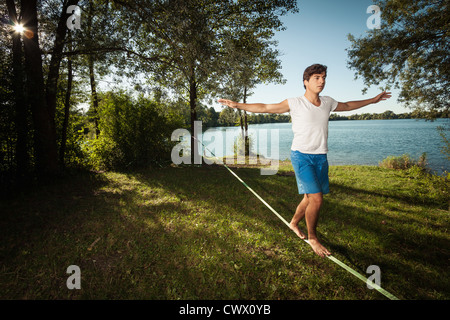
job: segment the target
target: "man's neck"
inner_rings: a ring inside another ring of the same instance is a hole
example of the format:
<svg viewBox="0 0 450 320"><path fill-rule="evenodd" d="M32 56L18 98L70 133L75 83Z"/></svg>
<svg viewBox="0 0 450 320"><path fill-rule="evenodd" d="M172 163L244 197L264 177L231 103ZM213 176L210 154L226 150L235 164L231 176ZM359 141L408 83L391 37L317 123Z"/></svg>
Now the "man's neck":
<svg viewBox="0 0 450 320"><path fill-rule="evenodd" d="M304 95L312 104L316 105L316 106L321 104L321 102L319 98L319 94L317 93L312 92L308 90L307 90Z"/></svg>

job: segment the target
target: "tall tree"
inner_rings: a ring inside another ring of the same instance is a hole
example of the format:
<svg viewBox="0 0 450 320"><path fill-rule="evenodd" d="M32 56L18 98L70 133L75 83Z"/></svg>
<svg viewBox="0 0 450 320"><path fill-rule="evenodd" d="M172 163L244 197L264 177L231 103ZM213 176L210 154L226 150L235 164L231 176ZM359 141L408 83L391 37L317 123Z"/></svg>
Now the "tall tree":
<svg viewBox="0 0 450 320"><path fill-rule="evenodd" d="M17 136L16 147L16 152L15 156L16 160L16 174L18 179L22 181L28 172L29 160L27 147L28 133L28 106L24 94L24 84L25 78L23 64L23 51L21 37L21 33L19 30L15 30L12 34L13 76L13 89L15 100L15 124ZM19 17L18 17L15 5L13 0L7 0L6 3L11 23L16 26L20 25Z"/></svg>
<svg viewBox="0 0 450 320"><path fill-rule="evenodd" d="M47 68L47 80L44 80L43 62L38 25L38 4L36 0L20 1L20 10L21 22L17 17L14 1L8 0L7 4L10 18L15 24L23 23L23 45L26 79L26 91L31 110L34 127L34 136L35 168L37 173L41 178L56 174L59 170L58 165L55 120L57 93L57 86L60 65L66 32L66 21L69 16L66 12L68 6L79 2L74 0L68 0L64 1L58 15L57 25L53 40L49 64ZM16 115L20 118L16 120L18 127L22 129L25 113L21 108L25 108L24 100L20 103L15 102L20 106ZM13 36L13 51L19 53L20 38ZM18 143L17 157L20 164L23 157L22 143ZM20 83L20 79L15 82L18 90ZM14 66L20 62L16 57ZM15 75L15 79L20 74L19 70ZM16 96L22 93L16 92ZM18 66L13 69L18 70Z"/></svg>
<svg viewBox="0 0 450 320"><path fill-rule="evenodd" d="M52 49L50 62L48 68L48 72L46 84L46 97L49 111L52 118L54 119L56 110L57 90L57 85L59 77L60 71L60 67L61 61L63 57L63 52L67 31L67 21L71 14L72 13L67 13L68 6L77 5L78 0L64 0L60 13Z"/></svg>
<svg viewBox="0 0 450 320"><path fill-rule="evenodd" d="M356 77L362 77L367 87L385 82L388 88L392 86L401 90L399 100L408 106L429 111L448 110L450 105L450 31L449 0L430 1L426 0L379 0L373 2L381 8L381 24L380 29L369 30L366 36L359 38L349 35L351 46L348 50L349 61L348 66L356 71Z"/></svg>
<svg viewBox="0 0 450 320"><path fill-rule="evenodd" d="M23 40L25 59L25 68L27 76L27 91L30 98L30 103L32 112L34 127L36 163L36 168L39 175L43 176L56 173L58 169L58 165L56 143L56 136L53 113L49 110L46 99L44 77L42 66L42 60L38 35L38 26L37 5L36 0L25 1L21 0L21 12L23 24L26 31Z"/></svg>
<svg viewBox="0 0 450 320"><path fill-rule="evenodd" d="M62 54L69 57L75 56L79 57L79 67L85 69L90 88L90 107L88 113L91 120L94 124L94 128L97 138L100 134L99 125L99 85L102 76L108 74L112 75L115 73L109 68L115 65L120 66L119 74L126 69L129 64L126 60L126 55L137 54L130 49L129 41L130 39L129 33L130 31L127 27L127 22L122 15L122 8L115 8L110 0L91 0L89 1L80 1L80 5L83 13L83 24L81 30L76 30L72 38L71 47Z"/></svg>
<svg viewBox="0 0 450 320"><path fill-rule="evenodd" d="M98 104L97 85L95 79L95 71L94 69L95 55L96 54L92 53L87 56L88 67L89 73L89 79L91 91L91 108L90 110L93 117L96 136L98 138L100 133L98 121L99 121L98 110ZM93 29L94 11L93 4L91 1L87 10L88 14L87 21L87 36L89 37L90 43L95 37L95 32Z"/></svg>
<svg viewBox="0 0 450 320"><path fill-rule="evenodd" d="M68 72L67 81L67 87L65 95L64 104L64 118L62 128L62 133L59 156L60 158L60 163L63 169L65 166L65 153L67 141L67 133L69 121L71 103L70 103L72 91L73 79L73 75L72 58L70 55L67 60L67 74ZM69 35L69 48L71 49L72 44L70 41L70 33Z"/></svg>
<svg viewBox="0 0 450 320"><path fill-rule="evenodd" d="M228 45L231 49L230 54L226 57L225 62L222 66L227 68L221 72L223 81L220 89L221 93L233 100L247 102L247 98L252 94L251 90L259 84L272 82L275 83L286 83L280 71L282 62L278 60L279 52L275 49L276 43L271 40L272 33L259 35L251 30L244 30L244 35L240 37L234 37L228 41ZM247 113L238 109L242 135L245 147L245 155L248 156L250 152L250 146L248 134L248 128Z"/></svg>
<svg viewBox="0 0 450 320"><path fill-rule="evenodd" d="M180 0L166 1L141 0L132 2L126 1L114 1L127 7L129 11L142 27L135 38L135 43L139 51L149 57L153 57L152 63L147 65L153 76L153 80L158 82L164 86L168 86L188 99L190 110L192 163L198 158L197 142L194 136L194 123L197 119L199 101L207 96L217 84L219 66L225 62L223 58L229 53L224 41L234 34L242 34L241 30L249 29L258 34L266 33L283 28L279 17L290 11L296 11L296 0L275 1L245 0L236 1L228 0L205 1L201 0L194 0L184 1Z"/></svg>

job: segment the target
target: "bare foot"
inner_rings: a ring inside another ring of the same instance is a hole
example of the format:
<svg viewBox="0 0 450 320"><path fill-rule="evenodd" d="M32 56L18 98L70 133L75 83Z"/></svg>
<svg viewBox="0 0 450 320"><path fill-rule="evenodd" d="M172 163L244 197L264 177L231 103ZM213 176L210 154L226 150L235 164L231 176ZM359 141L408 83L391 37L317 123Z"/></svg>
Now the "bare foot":
<svg viewBox="0 0 450 320"><path fill-rule="evenodd" d="M323 257L327 255L331 255L331 253L324 247L323 247L317 239L309 239L308 241L315 253L322 257Z"/></svg>
<svg viewBox="0 0 450 320"><path fill-rule="evenodd" d="M299 228L297 224L291 223L290 222L289 228L295 232L301 239L305 239L306 236L305 235Z"/></svg>

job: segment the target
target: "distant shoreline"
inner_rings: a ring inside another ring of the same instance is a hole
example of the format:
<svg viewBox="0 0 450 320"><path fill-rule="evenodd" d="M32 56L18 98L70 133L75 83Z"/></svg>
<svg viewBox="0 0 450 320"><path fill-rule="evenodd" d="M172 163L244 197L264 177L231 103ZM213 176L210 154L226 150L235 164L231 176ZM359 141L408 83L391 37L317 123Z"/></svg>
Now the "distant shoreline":
<svg viewBox="0 0 450 320"><path fill-rule="evenodd" d="M415 111L408 113L396 114L390 110L383 113L371 113L355 114L346 116L333 113L329 116L329 121L354 120L408 120L412 119L419 120L428 120L430 121L438 119L450 119L448 112L441 112L433 114L426 112L421 112ZM290 114L247 114L247 124L280 123L290 123ZM215 123L205 122L204 127L219 127L240 126L239 118L233 123Z"/></svg>

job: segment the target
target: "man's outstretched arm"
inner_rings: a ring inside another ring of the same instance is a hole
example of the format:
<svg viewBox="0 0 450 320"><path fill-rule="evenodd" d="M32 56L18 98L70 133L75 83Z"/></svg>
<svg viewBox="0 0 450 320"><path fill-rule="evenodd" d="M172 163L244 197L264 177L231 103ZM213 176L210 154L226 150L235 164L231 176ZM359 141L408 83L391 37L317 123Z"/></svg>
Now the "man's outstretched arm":
<svg viewBox="0 0 450 320"><path fill-rule="evenodd" d="M245 103L240 103L225 99L219 99L218 102L223 105L233 108L237 108L243 110L254 113L284 113L289 111L289 105L287 100L282 101L281 103L275 104L251 103L253 104Z"/></svg>
<svg viewBox="0 0 450 320"><path fill-rule="evenodd" d="M353 110L358 109L367 105L377 103L380 101L386 100L391 97L391 93L389 92L383 92L373 98L364 100L356 101L351 101L343 103L342 102L338 102L338 106L337 107L334 111L349 111Z"/></svg>

